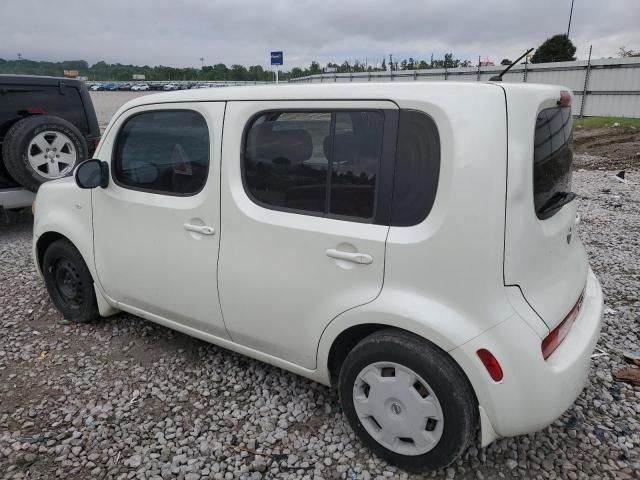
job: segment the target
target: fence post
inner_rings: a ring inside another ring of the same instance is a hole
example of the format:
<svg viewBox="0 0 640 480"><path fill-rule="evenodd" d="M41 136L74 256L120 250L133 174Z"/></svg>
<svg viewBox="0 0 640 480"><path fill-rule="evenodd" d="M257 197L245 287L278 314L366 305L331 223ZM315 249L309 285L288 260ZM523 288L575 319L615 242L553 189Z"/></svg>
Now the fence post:
<svg viewBox="0 0 640 480"><path fill-rule="evenodd" d="M481 56L479 56L478 59L477 79L477 81L480 81L481 73L480 67L481 61Z"/></svg>
<svg viewBox="0 0 640 480"><path fill-rule="evenodd" d="M590 45L589 55L588 58L588 62L585 73L585 78L582 98L579 116L581 118L583 117L587 96L587 92L590 75L591 63L592 45Z"/></svg>
<svg viewBox="0 0 640 480"><path fill-rule="evenodd" d="M527 83L528 65L528 55L525 59L524 73L523 76L523 82Z"/></svg>

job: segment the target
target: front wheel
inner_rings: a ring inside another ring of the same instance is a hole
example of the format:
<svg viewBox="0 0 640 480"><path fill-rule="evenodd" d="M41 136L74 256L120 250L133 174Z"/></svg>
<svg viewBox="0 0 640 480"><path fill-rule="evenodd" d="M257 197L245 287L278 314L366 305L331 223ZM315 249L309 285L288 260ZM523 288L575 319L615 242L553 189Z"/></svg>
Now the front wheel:
<svg viewBox="0 0 640 480"><path fill-rule="evenodd" d="M65 318L78 322L87 322L99 317L97 304L92 277L80 253L68 240L61 239L52 243L45 252L42 264L43 275L48 292L53 303Z"/></svg>
<svg viewBox="0 0 640 480"><path fill-rule="evenodd" d="M349 353L342 366L339 377L339 392L345 414L356 434L379 456L407 471L419 472L444 468L461 455L474 438L477 424L477 403L469 382L459 367L447 354L428 342L406 332L385 330L373 334L363 340Z"/></svg>

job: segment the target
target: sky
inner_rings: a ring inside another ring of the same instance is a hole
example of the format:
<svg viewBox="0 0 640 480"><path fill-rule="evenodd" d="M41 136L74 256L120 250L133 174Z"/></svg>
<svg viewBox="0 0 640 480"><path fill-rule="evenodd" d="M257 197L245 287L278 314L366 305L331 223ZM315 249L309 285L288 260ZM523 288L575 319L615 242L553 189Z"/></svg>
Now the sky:
<svg viewBox="0 0 640 480"><path fill-rule="evenodd" d="M139 65L200 66L202 56L206 66L218 63L268 66L270 50L284 50L284 69L308 66L313 59L323 66L328 62L341 63L345 60L375 63L391 54L397 59L412 57L418 59L441 58L445 52L453 52L455 58L477 62L478 56L498 63L503 58L515 59L529 47L536 47L551 35L567 32L571 0L397 0L393 1L365 0L0 0L0 58L16 59L19 52L26 59L55 61L84 59L91 64L100 61ZM640 0L575 0L570 36L576 46L578 59L586 59L591 44L594 58L616 56L621 45L640 51Z"/></svg>

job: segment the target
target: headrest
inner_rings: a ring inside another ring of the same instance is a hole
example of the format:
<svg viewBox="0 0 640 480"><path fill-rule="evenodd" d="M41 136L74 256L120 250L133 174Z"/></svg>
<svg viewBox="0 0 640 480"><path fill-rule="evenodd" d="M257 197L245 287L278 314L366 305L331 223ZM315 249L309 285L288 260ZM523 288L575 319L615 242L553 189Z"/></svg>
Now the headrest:
<svg viewBox="0 0 640 480"><path fill-rule="evenodd" d="M349 133L337 134L334 137L333 153L335 154L334 162L340 162L344 161L353 162L357 152L357 147L358 149L356 138L352 132L347 132ZM332 160L331 155L331 136L326 136L323 142L323 146L325 157L330 160Z"/></svg>
<svg viewBox="0 0 640 480"><path fill-rule="evenodd" d="M264 124L257 127L252 127L258 129L255 138L255 146L254 151L255 159L272 161L278 158L284 158L290 163L299 163L311 158L313 151L313 145L311 136L307 130L301 129L277 130L272 130L274 124Z"/></svg>

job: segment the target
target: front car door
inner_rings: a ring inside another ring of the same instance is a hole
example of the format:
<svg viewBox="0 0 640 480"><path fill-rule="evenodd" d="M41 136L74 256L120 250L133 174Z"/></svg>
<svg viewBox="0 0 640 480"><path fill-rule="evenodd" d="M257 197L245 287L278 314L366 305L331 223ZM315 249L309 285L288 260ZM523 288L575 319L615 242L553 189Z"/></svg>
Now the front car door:
<svg viewBox="0 0 640 480"><path fill-rule="evenodd" d="M223 144L221 194L223 226L219 266L220 298L226 325L234 342L310 369L316 367L316 350L321 333L330 321L344 311L374 300L381 290L383 282L397 116L397 107L389 101L351 101L271 102L229 102L225 118L225 136Z"/></svg>
<svg viewBox="0 0 640 480"><path fill-rule="evenodd" d="M107 188L92 190L95 266L100 284L108 296L118 302L122 309L138 314L147 314L224 338L228 338L221 315L217 290L216 266L218 258L220 221L219 190L220 145L225 102L161 104L134 108L125 112L110 128L97 156L110 163L110 181Z"/></svg>

